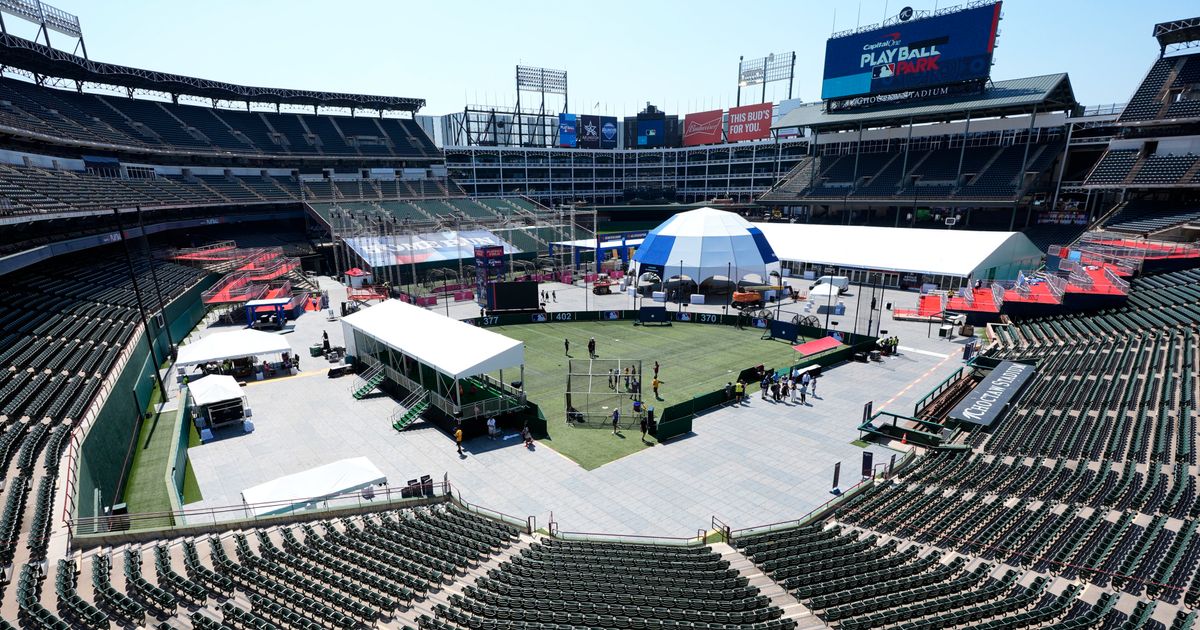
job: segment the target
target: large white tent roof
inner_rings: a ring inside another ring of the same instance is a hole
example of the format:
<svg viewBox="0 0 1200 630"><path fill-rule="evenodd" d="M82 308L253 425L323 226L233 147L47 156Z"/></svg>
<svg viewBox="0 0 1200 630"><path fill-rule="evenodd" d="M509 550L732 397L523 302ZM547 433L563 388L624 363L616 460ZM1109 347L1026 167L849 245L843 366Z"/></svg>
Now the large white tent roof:
<svg viewBox="0 0 1200 630"><path fill-rule="evenodd" d="M323 499L385 483L387 477L366 456L341 460L272 480L243 490L242 497L255 516L286 511L295 505Z"/></svg>
<svg viewBox="0 0 1200 630"><path fill-rule="evenodd" d="M345 326L359 331L454 378L485 373L500 369L522 365L524 361L524 345L520 341L446 317L440 314L397 300L389 300L342 318Z"/></svg>
<svg viewBox="0 0 1200 630"><path fill-rule="evenodd" d="M224 375L209 375L189 382L187 388L196 406L202 406L239 399L244 395L235 377Z"/></svg>
<svg viewBox="0 0 1200 630"><path fill-rule="evenodd" d="M291 352L291 347L287 339L279 335L251 329L244 329L235 331L215 333L180 347L178 351L177 366L186 366L252 356L279 355L285 352Z"/></svg>
<svg viewBox="0 0 1200 630"><path fill-rule="evenodd" d="M1039 256L1040 252L1024 234L1014 232L980 231L953 229L922 229L808 224L758 223L756 227L761 230L780 259L826 265L886 271L967 277L994 257L1020 259Z"/></svg>

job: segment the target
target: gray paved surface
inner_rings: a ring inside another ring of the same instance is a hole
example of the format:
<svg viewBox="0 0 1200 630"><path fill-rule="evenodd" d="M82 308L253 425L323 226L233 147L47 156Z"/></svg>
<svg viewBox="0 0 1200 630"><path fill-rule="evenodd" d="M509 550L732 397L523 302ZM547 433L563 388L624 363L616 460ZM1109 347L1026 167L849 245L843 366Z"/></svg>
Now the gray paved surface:
<svg viewBox="0 0 1200 630"><path fill-rule="evenodd" d="M516 439L496 441L480 438L467 443L468 456L458 458L451 440L439 430L423 423L401 434L391 429L389 418L397 403L386 396L356 401L350 396L354 378L328 379L322 361L308 358L306 348L327 329L334 344L341 342L341 322L327 322L322 312L301 316L288 335L305 368L300 375L250 384L245 390L254 413L255 433L226 438L188 450L205 500L188 509L237 505L245 487L343 458L367 455L396 485L426 473L438 478L445 472L468 500L521 518L532 514L543 526L552 514L562 530L687 536L709 526L713 514L735 528L797 518L827 500L834 463L842 462L842 488L854 482L863 450L851 444L866 401L899 413L910 413L913 402L960 365L960 344L926 336L926 324L885 320L884 329L901 336L902 355L871 364L847 363L825 371L817 397L804 406L772 403L753 398L749 404L718 409L696 420L693 434L615 461L589 473L542 444L530 452ZM583 289L548 285L559 297L550 310L573 310L583 307ZM588 295L591 308L617 308L628 296L605 296L599 305ZM887 292L899 307L915 307L917 295ZM451 305L451 316L478 315L475 305ZM892 451L875 445L875 462L886 462ZM841 330L853 325L852 315L837 318ZM323 279L334 295L335 305L341 294L336 286ZM854 295L843 298L852 308Z"/></svg>

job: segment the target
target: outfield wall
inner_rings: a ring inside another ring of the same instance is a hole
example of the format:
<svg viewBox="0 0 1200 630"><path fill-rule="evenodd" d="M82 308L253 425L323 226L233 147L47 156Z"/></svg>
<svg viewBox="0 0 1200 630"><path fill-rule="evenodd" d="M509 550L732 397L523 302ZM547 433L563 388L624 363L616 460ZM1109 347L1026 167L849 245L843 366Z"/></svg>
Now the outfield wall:
<svg viewBox="0 0 1200 630"><path fill-rule="evenodd" d="M169 358L170 346L166 330L159 327L152 318L147 322L152 336L148 337L139 324L131 355L83 439L79 454L74 518L90 518L103 514L104 507L117 503L122 495L132 459L130 450L140 432L144 412L156 383L153 375L156 368L154 357ZM219 276L210 275L166 306L165 315L171 339L182 339L204 317L205 309L200 294L215 283ZM155 350L155 356L150 351L152 342Z"/></svg>

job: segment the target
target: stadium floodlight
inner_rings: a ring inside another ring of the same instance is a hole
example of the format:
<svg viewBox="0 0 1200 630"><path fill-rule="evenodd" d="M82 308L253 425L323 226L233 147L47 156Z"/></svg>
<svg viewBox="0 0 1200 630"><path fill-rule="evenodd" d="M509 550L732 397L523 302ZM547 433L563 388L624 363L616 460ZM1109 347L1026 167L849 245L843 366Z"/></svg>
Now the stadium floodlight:
<svg viewBox="0 0 1200 630"><path fill-rule="evenodd" d="M39 26L38 38L44 36L46 45L50 47L49 32L52 30L78 40L77 49L82 48L86 59L86 48L83 44L83 35L78 17L55 7L43 3L38 0L0 0L0 13L6 13L35 24ZM7 34L7 27L0 18L0 30Z"/></svg>
<svg viewBox="0 0 1200 630"><path fill-rule="evenodd" d="M526 90L534 92L557 94L567 94L567 71L518 65L516 69L516 80L518 90Z"/></svg>
<svg viewBox="0 0 1200 630"><path fill-rule="evenodd" d="M737 105L740 105L741 88L756 85L763 85L763 101L765 102L766 84L784 80L788 81L788 98L792 98L792 84L794 76L796 53L794 51L783 53L772 53L765 57L749 60L739 57L738 84L738 94Z"/></svg>

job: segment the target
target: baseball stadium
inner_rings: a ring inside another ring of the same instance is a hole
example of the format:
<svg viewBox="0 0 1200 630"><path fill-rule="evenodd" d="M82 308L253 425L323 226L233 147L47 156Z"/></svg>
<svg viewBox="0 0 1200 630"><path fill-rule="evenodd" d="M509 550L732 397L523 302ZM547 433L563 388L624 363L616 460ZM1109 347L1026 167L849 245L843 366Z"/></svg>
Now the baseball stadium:
<svg viewBox="0 0 1200 630"><path fill-rule="evenodd" d="M738 60L735 103L672 113L650 101L626 117L568 98L568 70L528 65L502 46L487 53L514 62L513 100L430 115L425 98L305 89L245 85L98 60L121 32L84 32L80 16L37 0L0 1L0 628L543 630L716 630L1021 628L1189 630L1200 615L1200 470L1196 448L1200 367L1200 16L1122 25L1147 52L1136 74L1110 73L1127 102L1099 105L1077 101L1070 58L1041 57L1026 76L991 76L1006 51L1000 28L1029 29L998 0L901 8L793 51ZM797 58L824 59L819 83L797 79ZM1063 38L1085 38L1083 25L1059 24Z"/></svg>

